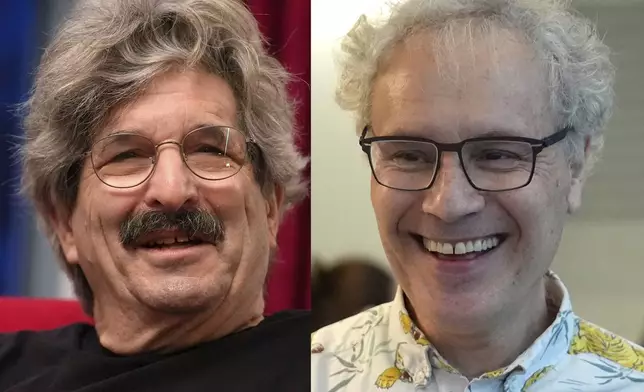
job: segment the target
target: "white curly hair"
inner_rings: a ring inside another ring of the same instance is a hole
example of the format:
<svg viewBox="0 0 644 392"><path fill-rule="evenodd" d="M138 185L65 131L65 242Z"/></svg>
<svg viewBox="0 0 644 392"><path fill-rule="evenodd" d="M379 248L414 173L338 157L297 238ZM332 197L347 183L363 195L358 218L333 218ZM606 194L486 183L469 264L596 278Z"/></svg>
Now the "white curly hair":
<svg viewBox="0 0 644 392"><path fill-rule="evenodd" d="M513 32L532 47L537 56L543 63L549 87L551 109L558 123L552 125L555 130L570 126L573 130L566 139L566 152L571 164L581 179L588 176L603 147L603 131L612 113L614 98L614 67L611 62L609 49L602 41L592 23L571 8L569 0L405 0L391 6L390 14L382 20L370 20L363 14L343 40L339 58L340 76L335 99L343 109L354 112L357 118L357 128L360 132L370 121L373 82L388 55L395 46L419 31L431 30L435 37L434 45L444 54L454 50L451 33L456 27L466 23L468 28L477 30L470 36L501 28ZM586 158L584 152L587 141L589 149Z"/></svg>

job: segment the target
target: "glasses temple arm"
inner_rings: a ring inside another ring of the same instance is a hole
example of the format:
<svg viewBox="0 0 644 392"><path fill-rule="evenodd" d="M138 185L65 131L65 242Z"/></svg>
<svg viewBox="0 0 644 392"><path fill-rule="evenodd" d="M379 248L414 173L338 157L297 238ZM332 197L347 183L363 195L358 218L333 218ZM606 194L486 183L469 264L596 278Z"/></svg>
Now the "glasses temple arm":
<svg viewBox="0 0 644 392"><path fill-rule="evenodd" d="M568 126L547 137L542 140L542 142L541 147L544 148L552 145L564 139L568 133L569 132L573 131L573 127Z"/></svg>

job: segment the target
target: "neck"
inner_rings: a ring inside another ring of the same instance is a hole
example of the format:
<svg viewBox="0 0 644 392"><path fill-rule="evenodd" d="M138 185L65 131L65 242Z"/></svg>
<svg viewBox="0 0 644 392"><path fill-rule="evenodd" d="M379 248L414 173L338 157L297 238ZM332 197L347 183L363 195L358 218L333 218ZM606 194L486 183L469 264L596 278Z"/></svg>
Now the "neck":
<svg viewBox="0 0 644 392"><path fill-rule="evenodd" d="M425 317L418 310L413 314L419 327L429 339L432 344L445 359L463 375L470 379L476 378L487 372L497 370L509 365L535 342L534 341L547 329L554 319L555 315L549 312L546 302L545 284L541 282L534 290L530 292L524 301L517 301L497 314L489 315L483 320L453 320L453 322L438 322L436 317L429 314Z"/></svg>
<svg viewBox="0 0 644 392"><path fill-rule="evenodd" d="M258 325L263 319L264 300L261 292L259 297L241 304L232 305L224 303L217 307L184 312L175 312L171 313L154 309L141 305L128 307L124 306L117 306L113 303L105 304L96 301L94 309L94 317L96 329L101 345L112 352L121 355L131 355L151 351L172 352L193 346L203 342L215 340L225 336Z"/></svg>

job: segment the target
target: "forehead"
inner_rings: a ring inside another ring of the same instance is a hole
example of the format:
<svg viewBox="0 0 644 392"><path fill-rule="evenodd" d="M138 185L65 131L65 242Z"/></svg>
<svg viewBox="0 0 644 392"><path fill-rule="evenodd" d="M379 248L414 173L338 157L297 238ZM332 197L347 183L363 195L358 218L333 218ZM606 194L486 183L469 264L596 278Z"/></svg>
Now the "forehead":
<svg viewBox="0 0 644 392"><path fill-rule="evenodd" d="M99 136L119 131L133 131L157 138L163 139L186 133L200 126L207 125L225 125L235 127L237 110L236 100L233 92L228 83L220 77L200 70L187 70L185 71L172 71L162 75L153 80L143 93L133 101L115 110L108 125L102 131Z"/></svg>
<svg viewBox="0 0 644 392"><path fill-rule="evenodd" d="M450 131L462 137L474 137L486 132L497 131L520 136L541 136L540 129L550 114L544 73L532 50L507 30L489 31L482 35L472 35L458 29L447 34L430 31L418 32L395 47L389 54L374 82L371 120L375 131L380 134L442 132Z"/></svg>

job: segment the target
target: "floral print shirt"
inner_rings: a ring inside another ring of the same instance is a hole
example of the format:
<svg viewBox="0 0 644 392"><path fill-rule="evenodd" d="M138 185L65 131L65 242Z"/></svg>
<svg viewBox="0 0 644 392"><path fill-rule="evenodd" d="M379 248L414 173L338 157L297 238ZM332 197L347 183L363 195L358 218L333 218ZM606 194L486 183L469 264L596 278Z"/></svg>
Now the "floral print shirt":
<svg viewBox="0 0 644 392"><path fill-rule="evenodd" d="M547 287L549 298L559 310L553 323L533 344L509 366L490 372L471 380L459 374L433 347L430 342L414 324L405 308L404 297L400 287L393 302L381 305L319 330L312 335L311 358L311 392L387 391L392 392L420 391L443 392L568 392L572 391L599 392L617 391L624 392L644 392L644 349L580 318L573 313L567 291L555 274L549 272Z"/></svg>

